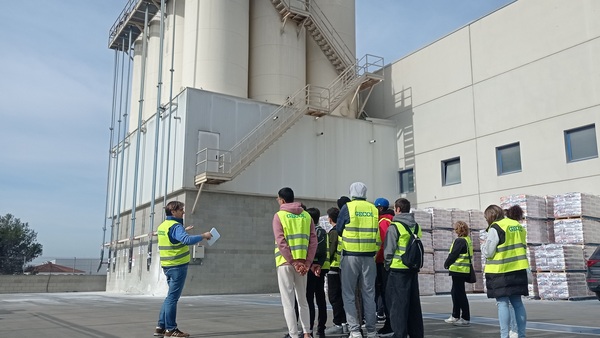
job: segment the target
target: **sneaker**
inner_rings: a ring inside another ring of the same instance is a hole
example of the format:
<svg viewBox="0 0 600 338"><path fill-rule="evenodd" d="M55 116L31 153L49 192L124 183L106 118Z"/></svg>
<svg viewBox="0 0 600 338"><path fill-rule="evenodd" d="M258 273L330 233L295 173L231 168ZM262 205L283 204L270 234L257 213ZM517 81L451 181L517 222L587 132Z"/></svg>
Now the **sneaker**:
<svg viewBox="0 0 600 338"><path fill-rule="evenodd" d="M163 337L165 333L165 329L160 327L156 327L155 331L153 335L159 337Z"/></svg>
<svg viewBox="0 0 600 338"><path fill-rule="evenodd" d="M386 316L384 315L377 315L377 322L380 323L384 323L386 319Z"/></svg>
<svg viewBox="0 0 600 338"><path fill-rule="evenodd" d="M362 335L360 331L352 331L354 332L350 332L349 338L362 338Z"/></svg>
<svg viewBox="0 0 600 338"><path fill-rule="evenodd" d="M518 338L518 333L514 331L510 331L509 334L509 338Z"/></svg>
<svg viewBox="0 0 600 338"><path fill-rule="evenodd" d="M375 338L377 337L377 333L375 332L368 332L367 334L367 338Z"/></svg>
<svg viewBox="0 0 600 338"><path fill-rule="evenodd" d="M176 328L173 330L166 330L164 334L164 337L188 337L191 335L183 332Z"/></svg>
<svg viewBox="0 0 600 338"><path fill-rule="evenodd" d="M456 318L451 316L449 318L444 320L446 323L452 324L458 321L459 319L460 318Z"/></svg>
<svg viewBox="0 0 600 338"><path fill-rule="evenodd" d="M342 334L344 333L343 326L341 325L334 325L330 327L325 329L324 332L325 335L335 335Z"/></svg>
<svg viewBox="0 0 600 338"><path fill-rule="evenodd" d="M461 318L461 319L458 320L453 323L454 326L470 326L470 322Z"/></svg>
<svg viewBox="0 0 600 338"><path fill-rule="evenodd" d="M349 327L347 323L342 323L343 333L348 333L350 332Z"/></svg>
<svg viewBox="0 0 600 338"><path fill-rule="evenodd" d="M378 336L380 337L384 337L393 336L394 333L390 326L385 326L384 324L384 327L383 327L377 331Z"/></svg>

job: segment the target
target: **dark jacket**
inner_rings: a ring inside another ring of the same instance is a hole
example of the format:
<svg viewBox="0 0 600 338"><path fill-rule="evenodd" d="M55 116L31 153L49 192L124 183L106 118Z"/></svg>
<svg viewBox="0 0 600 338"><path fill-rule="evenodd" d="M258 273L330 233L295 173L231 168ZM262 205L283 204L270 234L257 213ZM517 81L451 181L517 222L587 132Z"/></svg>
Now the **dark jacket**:
<svg viewBox="0 0 600 338"><path fill-rule="evenodd" d="M486 280L487 294L488 298L496 298L514 295L518 295L529 296L528 288L527 273L525 269L521 270L499 274L495 274L485 273Z"/></svg>
<svg viewBox="0 0 600 338"><path fill-rule="evenodd" d="M459 237L454 240L451 253L450 251L444 265L444 269L448 269L458 258L460 254L466 254L468 249L467 242L463 237ZM449 271L449 276L460 276L465 277L469 275L469 273L465 273L453 271ZM473 258L471 257L471 263Z"/></svg>

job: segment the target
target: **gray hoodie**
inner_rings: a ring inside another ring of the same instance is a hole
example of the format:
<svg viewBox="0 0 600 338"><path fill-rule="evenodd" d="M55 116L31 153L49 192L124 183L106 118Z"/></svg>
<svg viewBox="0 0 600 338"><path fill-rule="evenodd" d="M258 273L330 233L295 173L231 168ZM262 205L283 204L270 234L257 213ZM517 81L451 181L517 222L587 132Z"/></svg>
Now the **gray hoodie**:
<svg viewBox="0 0 600 338"><path fill-rule="evenodd" d="M388 270L392 262L393 257L397 247L398 240L399 235L398 231L396 227L390 225L387 231L384 246L384 267ZM401 223L407 225L413 233L417 224L414 218L414 214L410 213L400 213L393 216L392 222Z"/></svg>

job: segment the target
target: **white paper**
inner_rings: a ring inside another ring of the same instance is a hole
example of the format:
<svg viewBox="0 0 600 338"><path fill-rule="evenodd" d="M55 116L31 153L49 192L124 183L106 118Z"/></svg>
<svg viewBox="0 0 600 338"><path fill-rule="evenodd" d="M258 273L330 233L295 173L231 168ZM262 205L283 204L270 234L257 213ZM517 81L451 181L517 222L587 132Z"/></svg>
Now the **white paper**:
<svg viewBox="0 0 600 338"><path fill-rule="evenodd" d="M220 235L218 231L213 227L210 231L211 235L212 233L212 238L208 240L207 239L207 243L210 247L211 246L220 238Z"/></svg>

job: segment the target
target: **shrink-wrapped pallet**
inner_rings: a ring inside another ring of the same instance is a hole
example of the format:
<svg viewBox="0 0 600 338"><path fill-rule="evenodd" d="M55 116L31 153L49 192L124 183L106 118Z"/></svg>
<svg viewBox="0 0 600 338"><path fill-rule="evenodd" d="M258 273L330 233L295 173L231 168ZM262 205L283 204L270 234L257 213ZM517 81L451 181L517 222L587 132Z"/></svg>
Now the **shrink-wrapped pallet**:
<svg viewBox="0 0 600 338"><path fill-rule="evenodd" d="M522 226L527 230L526 242L534 244L543 244L550 243L549 236L549 225L547 219L536 219L528 218L521 221ZM553 223L551 226L553 230Z"/></svg>
<svg viewBox="0 0 600 338"><path fill-rule="evenodd" d="M432 214L424 210L422 210L416 209L412 211L413 215L414 215L415 221L420 226L422 230L428 230L432 229Z"/></svg>
<svg viewBox="0 0 600 338"><path fill-rule="evenodd" d="M435 293L435 275L432 273L419 273L418 277L419 285L419 291L420 295L424 296L425 295L434 295Z"/></svg>
<svg viewBox="0 0 600 338"><path fill-rule="evenodd" d="M469 211L465 210L455 209L451 209L451 224L453 225L458 221L462 221L468 224L469 224L470 220L470 215Z"/></svg>
<svg viewBox="0 0 600 338"><path fill-rule="evenodd" d="M483 212L479 210L469 210L469 224L470 228L476 230L480 230L487 229L488 225Z"/></svg>
<svg viewBox="0 0 600 338"><path fill-rule="evenodd" d="M435 293L437 294L441 294L450 293L452 283L451 278L448 274L448 272L437 272L434 274L435 278Z"/></svg>
<svg viewBox="0 0 600 338"><path fill-rule="evenodd" d="M432 229L433 241L433 246L434 250L448 250L457 236L453 230L445 229Z"/></svg>
<svg viewBox="0 0 600 338"><path fill-rule="evenodd" d="M433 257L434 265L434 271L437 272L447 272L448 270L444 268L444 263L448 256L449 251L447 250L436 250L434 253Z"/></svg>
<svg viewBox="0 0 600 338"><path fill-rule="evenodd" d="M514 205L519 205L523 211L523 216L529 218L546 219L548 215L548 211L547 207L546 198L543 196L539 196L523 194L516 194L514 195L504 196L500 198L500 207L503 209L507 209Z"/></svg>
<svg viewBox="0 0 600 338"><path fill-rule="evenodd" d="M421 239L423 246L425 252L433 253L434 249L433 244L432 232L430 231L424 231L423 230Z"/></svg>
<svg viewBox="0 0 600 338"><path fill-rule="evenodd" d="M573 245L551 244L541 245L534 248L535 258L535 262L537 271L558 271L577 270L581 271L585 270L585 262L583 256L583 250L582 246Z"/></svg>
<svg viewBox="0 0 600 338"><path fill-rule="evenodd" d="M554 196L554 217L557 218L585 216L600 218L600 196L576 192Z"/></svg>
<svg viewBox="0 0 600 338"><path fill-rule="evenodd" d="M585 273L581 272L561 272L557 273L553 272L537 272L537 284L540 298L549 300L558 299L567 299L581 297L585 297L589 295L586 280Z"/></svg>
<svg viewBox="0 0 600 338"><path fill-rule="evenodd" d="M555 220L553 225L555 242L563 244L600 244L600 221L586 218L574 218L572 219L559 219Z"/></svg>
<svg viewBox="0 0 600 338"><path fill-rule="evenodd" d="M420 273L433 273L435 272L434 267L434 254L432 253L424 253L424 257L423 266L420 271Z"/></svg>
<svg viewBox="0 0 600 338"><path fill-rule="evenodd" d="M438 228L447 229L452 229L452 224L451 211L446 209L441 209L430 207L422 210L426 211L432 215L432 229L440 229Z"/></svg>

